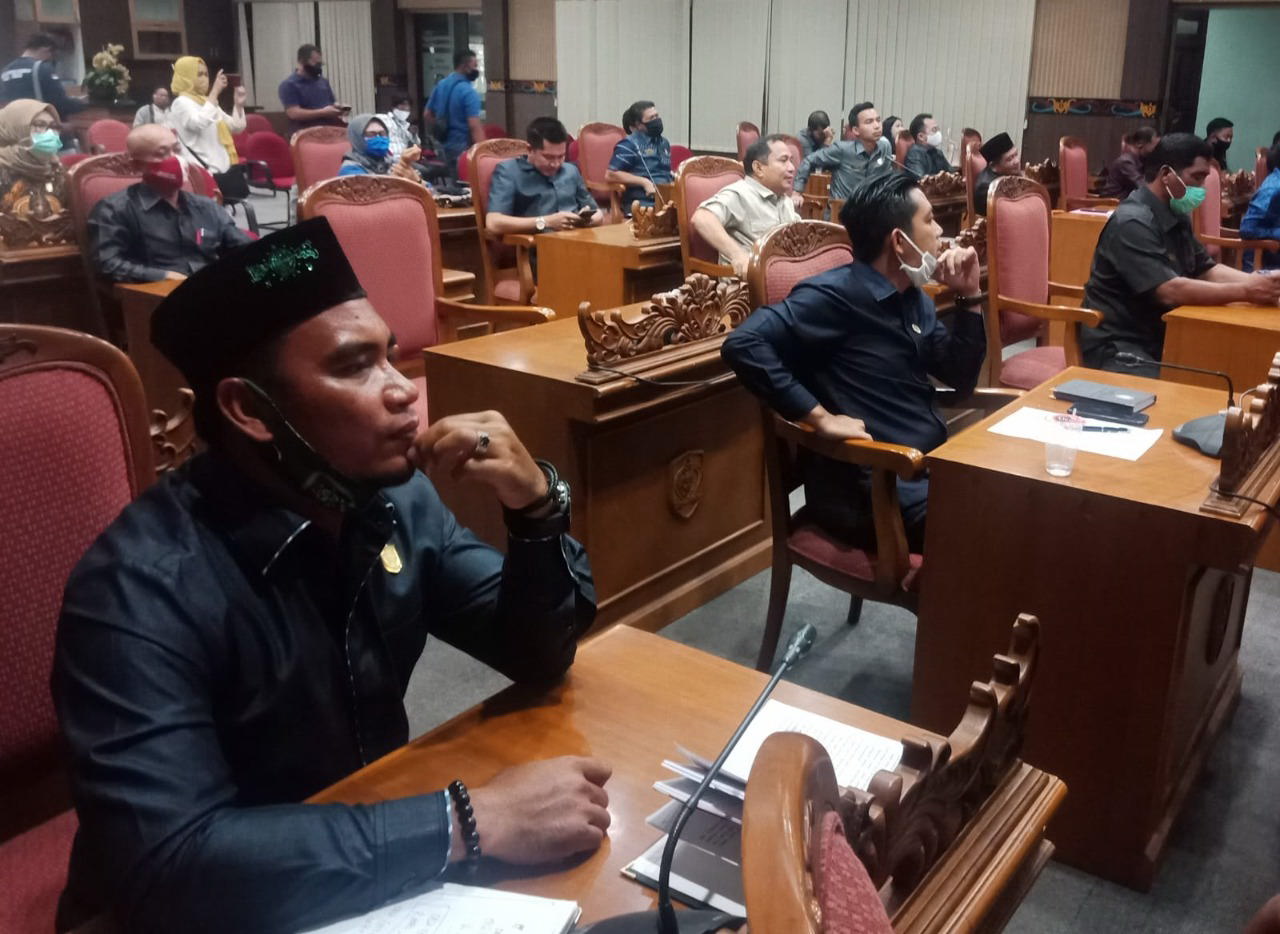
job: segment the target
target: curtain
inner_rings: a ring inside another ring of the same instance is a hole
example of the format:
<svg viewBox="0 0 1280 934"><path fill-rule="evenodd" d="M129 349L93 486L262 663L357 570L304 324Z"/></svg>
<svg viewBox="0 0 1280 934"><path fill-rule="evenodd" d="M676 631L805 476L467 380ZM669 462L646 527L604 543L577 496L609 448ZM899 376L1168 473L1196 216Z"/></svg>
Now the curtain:
<svg viewBox="0 0 1280 934"><path fill-rule="evenodd" d="M891 0L849 0L843 110L862 100L874 101L882 118L894 113L907 124L917 112L933 112L948 142L947 153L954 163L962 128L972 126L988 138L1004 130L1019 144L1024 126L1036 0L973 0L962 5L951 0L913 0L909 4Z"/></svg>
<svg viewBox="0 0 1280 934"><path fill-rule="evenodd" d="M814 110L826 110L838 137L842 112L847 110L843 98L843 80L846 32L847 0L811 0L804 4L773 2L766 79L766 113L763 127L767 132L797 135L805 127L808 116Z"/></svg>
<svg viewBox="0 0 1280 934"><path fill-rule="evenodd" d="M237 51L242 85L247 89L246 105L251 106L257 106L256 88L254 77L252 50L249 40L248 23L248 9L246 4L237 4L238 27L237 44Z"/></svg>
<svg viewBox="0 0 1280 934"><path fill-rule="evenodd" d="M692 0L692 51L690 97L691 148L736 151L736 126L741 121L749 121L759 126L764 123L764 93L771 0ZM795 8L801 4L777 3L779 7Z"/></svg>
<svg viewBox="0 0 1280 934"><path fill-rule="evenodd" d="M269 110L277 110L282 106L275 91L277 85L295 69L297 49L303 44L315 42L315 2L252 2L253 33L251 65L258 84L257 104Z"/></svg>
<svg viewBox="0 0 1280 934"><path fill-rule="evenodd" d="M620 123L623 111L637 99L653 100L663 118L666 136L673 144L688 145L689 129L690 66L689 45L690 0L556 0L556 45L559 118L575 136L583 123L594 122Z"/></svg>
<svg viewBox="0 0 1280 934"><path fill-rule="evenodd" d="M327 76L338 102L352 105L352 114L371 113L374 109L374 72L372 48L372 14L369 0L321 0L317 5L319 12L320 31L319 44L323 51Z"/></svg>

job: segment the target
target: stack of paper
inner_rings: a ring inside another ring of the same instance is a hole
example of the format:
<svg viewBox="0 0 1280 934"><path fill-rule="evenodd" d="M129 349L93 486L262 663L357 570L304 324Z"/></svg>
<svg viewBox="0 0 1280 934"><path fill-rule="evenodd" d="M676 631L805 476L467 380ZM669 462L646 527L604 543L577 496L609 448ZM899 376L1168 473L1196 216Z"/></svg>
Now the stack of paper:
<svg viewBox="0 0 1280 934"><path fill-rule="evenodd" d="M672 895L696 907L705 906L746 916L741 874L741 827L747 780L753 762L767 736L777 732L799 732L821 742L831 759L840 787L865 789L878 770L896 768L901 756L901 743L777 701L769 700L741 738L690 819L676 847L671 876ZM664 836L622 870L624 874L656 889L661 857L669 831L682 807L710 769L711 761L678 747L688 762L664 761L661 765L677 777L658 781L653 787L674 799L648 818L648 823L663 831Z"/></svg>
<svg viewBox="0 0 1280 934"><path fill-rule="evenodd" d="M578 903L505 892L500 890L445 883L417 896L387 905L361 916L313 930L307 934L565 934L573 928L581 913Z"/></svg>

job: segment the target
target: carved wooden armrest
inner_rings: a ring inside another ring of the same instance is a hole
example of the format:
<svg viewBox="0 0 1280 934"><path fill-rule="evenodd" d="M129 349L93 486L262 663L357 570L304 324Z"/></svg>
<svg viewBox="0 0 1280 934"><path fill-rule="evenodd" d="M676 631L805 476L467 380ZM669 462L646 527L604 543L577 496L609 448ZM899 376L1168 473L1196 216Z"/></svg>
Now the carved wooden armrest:
<svg viewBox="0 0 1280 934"><path fill-rule="evenodd" d="M585 184L589 191L604 194L619 194L625 190L627 186L619 182L612 182L586 181Z"/></svg>
<svg viewBox="0 0 1280 934"><path fill-rule="evenodd" d="M1102 314L1095 310L1070 306L1055 305L1021 301L999 296L991 304L992 311L1004 310L1022 313L1047 321L1056 321L1093 327L1097 327L1102 322Z"/></svg>
<svg viewBox="0 0 1280 934"><path fill-rule="evenodd" d="M1050 280L1048 284L1049 296L1058 295L1083 299L1084 295L1084 286L1080 286L1060 283Z"/></svg>
<svg viewBox="0 0 1280 934"><path fill-rule="evenodd" d="M689 268L691 273L703 273L710 276L717 277L731 277L736 275L732 266L715 263L695 258L690 258L689 263Z"/></svg>
<svg viewBox="0 0 1280 934"><path fill-rule="evenodd" d="M1273 251L1280 250L1280 241L1269 239L1243 239L1238 237L1224 236L1215 236L1199 233L1198 237L1204 245L1215 245L1229 249L1247 251L1258 249Z"/></svg>
<svg viewBox="0 0 1280 934"><path fill-rule="evenodd" d="M786 439L832 459L851 464L890 471L903 479L912 479L924 469L924 455L919 450L908 446L871 440L837 440L820 437L811 426L775 417L775 431Z"/></svg>
<svg viewBox="0 0 1280 934"><path fill-rule="evenodd" d="M436 316L455 340L458 336L474 336L458 333L464 329L478 326L488 326L480 329L485 333L492 333L545 323L555 318L555 312L547 307L514 305L500 306L464 303L444 298L436 298Z"/></svg>
<svg viewBox="0 0 1280 934"><path fill-rule="evenodd" d="M515 247L524 249L533 248L535 244L535 236L531 234L515 233L507 233L509 234L496 235L504 244Z"/></svg>

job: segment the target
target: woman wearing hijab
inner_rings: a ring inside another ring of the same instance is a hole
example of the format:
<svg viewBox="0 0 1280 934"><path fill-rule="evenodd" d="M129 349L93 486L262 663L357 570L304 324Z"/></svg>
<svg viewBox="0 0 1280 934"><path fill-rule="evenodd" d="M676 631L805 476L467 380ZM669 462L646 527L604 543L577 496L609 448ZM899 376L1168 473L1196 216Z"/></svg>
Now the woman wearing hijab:
<svg viewBox="0 0 1280 934"><path fill-rule="evenodd" d="M232 135L244 131L246 124L243 106L247 93L243 86L235 88L233 110L229 115L216 102L227 86L227 79L220 69L210 86L208 67L202 58L184 55L174 63L171 87L174 97L169 113L169 125L176 131L185 150L193 155L212 173L226 172L231 165L239 162Z"/></svg>
<svg viewBox="0 0 1280 934"><path fill-rule="evenodd" d="M420 182L420 177L413 165L421 154L417 147L403 151L398 160L390 156L390 140L387 126L382 118L373 114L362 114L353 117L348 126L348 136L352 148L343 158L338 176L371 174L376 175L392 175Z"/></svg>
<svg viewBox="0 0 1280 934"><path fill-rule="evenodd" d="M44 219L64 211L66 204L66 172L57 155L62 146L59 130L59 117L52 105L36 100L18 99L0 108L0 213ZM8 232L8 225L0 225L0 232Z"/></svg>

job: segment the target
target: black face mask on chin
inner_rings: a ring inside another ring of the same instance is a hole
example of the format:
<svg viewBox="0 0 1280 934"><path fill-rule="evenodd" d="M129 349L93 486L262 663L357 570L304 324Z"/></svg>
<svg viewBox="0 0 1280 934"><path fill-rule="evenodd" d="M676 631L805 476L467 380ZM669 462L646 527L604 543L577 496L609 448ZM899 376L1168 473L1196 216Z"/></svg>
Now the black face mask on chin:
<svg viewBox="0 0 1280 934"><path fill-rule="evenodd" d="M465 77L468 82L473 82L479 78L480 74L479 69L472 69L465 73Z"/></svg>
<svg viewBox="0 0 1280 934"><path fill-rule="evenodd" d="M305 72L311 77L316 78L321 77L323 70L323 64L305 64L303 67Z"/></svg>

